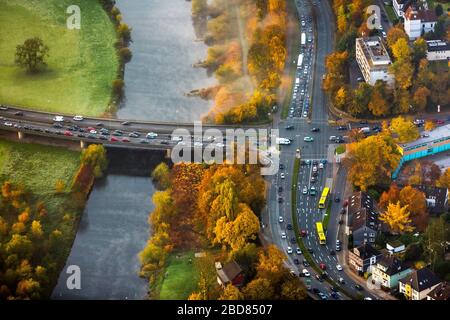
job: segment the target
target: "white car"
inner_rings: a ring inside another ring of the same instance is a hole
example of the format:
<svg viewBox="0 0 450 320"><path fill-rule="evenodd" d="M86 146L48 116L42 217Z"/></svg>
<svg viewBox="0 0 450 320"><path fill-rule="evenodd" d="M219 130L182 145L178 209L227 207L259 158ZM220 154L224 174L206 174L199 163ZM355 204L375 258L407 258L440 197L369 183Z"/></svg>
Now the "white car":
<svg viewBox="0 0 450 320"><path fill-rule="evenodd" d="M278 218L279 223L283 223L284 222L284 218L281 216L279 216L279 220Z"/></svg>
<svg viewBox="0 0 450 320"><path fill-rule="evenodd" d="M371 300L373 299L369 297L365 297L364 300Z"/></svg>
<svg viewBox="0 0 450 320"><path fill-rule="evenodd" d="M319 163L319 169L323 169L324 168L324 164L323 163Z"/></svg>
<svg viewBox="0 0 450 320"><path fill-rule="evenodd" d="M284 232L281 233L281 238L284 239L288 238L287 237L286 233Z"/></svg>
<svg viewBox="0 0 450 320"><path fill-rule="evenodd" d="M287 247L287 252L288 254L292 254L293 253L293 249L291 247Z"/></svg>
<svg viewBox="0 0 450 320"><path fill-rule="evenodd" d="M302 193L305 195L308 193L308 188L305 186L303 189Z"/></svg>
<svg viewBox="0 0 450 320"><path fill-rule="evenodd" d="M62 116L55 116L53 119L54 122L62 122L64 121L64 117Z"/></svg>
<svg viewBox="0 0 450 320"><path fill-rule="evenodd" d="M97 131L95 130L90 130L89 133L92 134L97 134Z"/></svg>
<svg viewBox="0 0 450 320"><path fill-rule="evenodd" d="M301 255L302 253L301 249L300 248L296 248L296 253L297 255Z"/></svg>
<svg viewBox="0 0 450 320"><path fill-rule="evenodd" d="M76 121L83 121L84 120L83 116L79 115L77 115L73 117L73 120Z"/></svg>
<svg viewBox="0 0 450 320"><path fill-rule="evenodd" d="M285 179L285 173L281 173L280 176L281 179Z"/></svg>
<svg viewBox="0 0 450 320"><path fill-rule="evenodd" d="M171 140L174 141L179 142L183 140L184 139L180 136L173 136Z"/></svg>
<svg viewBox="0 0 450 320"><path fill-rule="evenodd" d="M307 269L303 269L302 272L305 277L310 277L310 274L308 270Z"/></svg>
<svg viewBox="0 0 450 320"><path fill-rule="evenodd" d="M338 271L342 271L343 269L341 265L339 263L338 265L337 263L336 268Z"/></svg>
<svg viewBox="0 0 450 320"><path fill-rule="evenodd" d="M146 137L149 139L154 139L158 137L158 134L153 132L149 132L151 133L147 133Z"/></svg>
<svg viewBox="0 0 450 320"><path fill-rule="evenodd" d="M14 125L10 122L5 122L4 125L8 127L12 127Z"/></svg>

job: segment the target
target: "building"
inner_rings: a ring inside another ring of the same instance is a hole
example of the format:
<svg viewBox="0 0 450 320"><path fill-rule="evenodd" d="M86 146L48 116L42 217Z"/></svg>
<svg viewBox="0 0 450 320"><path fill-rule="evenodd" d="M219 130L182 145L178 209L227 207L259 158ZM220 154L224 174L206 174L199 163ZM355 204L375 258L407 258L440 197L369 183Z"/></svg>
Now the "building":
<svg viewBox="0 0 450 320"><path fill-rule="evenodd" d="M405 265L402 261L391 255L387 256L386 255L381 257L377 263L376 267L372 268L372 281L380 284L382 288L391 289L398 287L399 280L410 274L413 270L409 266Z"/></svg>
<svg viewBox="0 0 450 320"><path fill-rule="evenodd" d="M427 268L423 268L419 270L415 270L411 273L405 277L399 280L399 292L405 295L406 298L410 300L420 300L427 299L427 295L441 283L440 279L430 270Z"/></svg>
<svg viewBox="0 0 450 320"><path fill-rule="evenodd" d="M393 0L392 3L393 8L395 13L398 18L402 18L404 15L405 10L406 10L410 3L410 0Z"/></svg>
<svg viewBox="0 0 450 320"><path fill-rule="evenodd" d="M445 41L439 40L428 40L430 41L426 41L427 45L427 60L429 61L450 60L450 43Z"/></svg>
<svg viewBox="0 0 450 320"><path fill-rule="evenodd" d="M447 211L448 205L448 189L444 188L426 185L413 185L413 187L424 193L426 199L427 207L429 214L435 215L439 215Z"/></svg>
<svg viewBox="0 0 450 320"><path fill-rule="evenodd" d="M377 36L374 37L362 38L356 38L356 60L366 82L373 85L379 80L382 80L386 82L391 86L394 82L394 77L387 71L392 62L381 38Z"/></svg>
<svg viewBox="0 0 450 320"><path fill-rule="evenodd" d="M379 212L375 202L367 193L361 191L353 194L349 200L348 213L352 220L351 227L353 238L353 246L356 247L366 243L374 243L380 226L378 219Z"/></svg>
<svg viewBox="0 0 450 320"><path fill-rule="evenodd" d="M440 300L445 301L450 300L450 283L448 282L441 282L441 283L437 285L434 289L429 292L427 296L427 300Z"/></svg>
<svg viewBox="0 0 450 320"><path fill-rule="evenodd" d="M409 6L405 12L404 17L404 29L410 40L414 40L419 37L425 33L433 31L437 21L436 13L432 10L426 9L424 7L420 6L414 4Z"/></svg>
<svg viewBox="0 0 450 320"><path fill-rule="evenodd" d="M375 266L377 262L381 257L382 255L379 251L374 248L369 244L364 244L357 247L353 248L353 250L349 252L349 262L350 270L361 276L370 269L371 266Z"/></svg>
<svg viewBox="0 0 450 320"><path fill-rule="evenodd" d="M403 253L406 249L405 245L399 241L393 241L386 243L386 248L389 252L391 254L398 254Z"/></svg>
<svg viewBox="0 0 450 320"><path fill-rule="evenodd" d="M422 137L415 141L410 143L399 145L399 151L402 155L399 166L398 167L393 174L393 180L397 177L403 164L406 162L417 159L436 154L450 149L450 125L443 125L445 126L440 126L433 130L429 132L428 136Z"/></svg>
<svg viewBox="0 0 450 320"><path fill-rule="evenodd" d="M232 261L221 267L221 263L217 264L216 262L217 281L220 285L224 287L229 284L237 287L242 286L245 277L243 271L237 262Z"/></svg>

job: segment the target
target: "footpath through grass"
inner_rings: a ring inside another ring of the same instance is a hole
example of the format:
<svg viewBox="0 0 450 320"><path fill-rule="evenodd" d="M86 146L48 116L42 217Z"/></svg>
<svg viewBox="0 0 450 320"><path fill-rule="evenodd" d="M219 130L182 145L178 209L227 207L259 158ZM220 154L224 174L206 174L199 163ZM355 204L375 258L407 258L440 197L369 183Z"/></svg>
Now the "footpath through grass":
<svg viewBox="0 0 450 320"><path fill-rule="evenodd" d="M15 105L52 112L73 113L92 116L102 114L106 109L110 100L112 89L112 81L116 78L119 62L114 45L116 41L116 35L114 27L106 13L97 0L79 0L75 2L68 0L1 0L0 5L0 103ZM27 39L32 37L40 37L49 48L48 68L42 73L31 75L14 64L16 46L23 43ZM75 3L81 10L81 30L68 30L66 23L69 16L66 12L67 8Z"/></svg>

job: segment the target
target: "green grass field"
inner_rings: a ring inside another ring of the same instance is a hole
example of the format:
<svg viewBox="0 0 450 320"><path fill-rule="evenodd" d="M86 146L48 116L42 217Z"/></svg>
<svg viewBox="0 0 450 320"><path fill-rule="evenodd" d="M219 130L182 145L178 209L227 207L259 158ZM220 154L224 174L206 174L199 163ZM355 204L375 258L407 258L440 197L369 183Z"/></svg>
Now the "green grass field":
<svg viewBox="0 0 450 320"><path fill-rule="evenodd" d="M187 299L190 294L197 289L198 278L198 274L194 265L195 256L193 252L188 252L186 253L180 254L180 258L176 258L176 254L172 254L169 258L167 267L165 271L167 275L164 279L161 286L159 298L161 300L180 300ZM189 259L192 259L192 263L189 263Z"/></svg>
<svg viewBox="0 0 450 320"><path fill-rule="evenodd" d="M98 1L90 0L48 0L44 1L34 0L1 0L0 5L0 103L16 105L45 111L87 115L99 115L104 112L110 100L112 87L112 80L116 78L119 63L114 45L116 38L114 27ZM49 48L48 69L43 72L32 76L14 64L15 48L25 40L36 36L40 37ZM81 10L81 30L69 30L66 25L66 21L69 16L66 11L71 4L77 4Z"/></svg>
<svg viewBox="0 0 450 320"><path fill-rule="evenodd" d="M30 144L23 144L0 140L0 182L8 180L16 184L20 184L30 191L36 196L38 200L45 202L51 215L65 199L65 195L55 196L55 184L57 180L65 181L66 191L69 191L73 175L78 170L80 153L61 148Z"/></svg>

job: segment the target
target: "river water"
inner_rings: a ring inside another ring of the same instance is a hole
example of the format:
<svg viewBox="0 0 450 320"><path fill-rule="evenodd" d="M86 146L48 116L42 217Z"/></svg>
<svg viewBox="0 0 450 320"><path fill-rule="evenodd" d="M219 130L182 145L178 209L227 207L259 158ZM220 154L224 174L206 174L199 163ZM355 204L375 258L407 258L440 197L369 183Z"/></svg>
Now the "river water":
<svg viewBox="0 0 450 320"><path fill-rule="evenodd" d="M96 183L88 201L69 257L65 267L62 271L52 295L52 299L144 299L147 291L147 281L137 276L140 266L137 255L144 247L149 236L148 215L152 208L151 197L154 192L154 187L150 178L151 167L161 160L156 159L146 160L154 155L116 151L106 177ZM204 69L193 68L192 64L204 58L207 49L202 42L197 41L191 18L191 2L183 0L118 0L117 5L122 12L123 19L132 29L133 42L131 46L133 53L133 60L125 67L126 99L118 113L118 118L164 121L187 122L197 120L208 111L212 103L198 98L186 97L185 93L191 90L214 85L214 80L208 76ZM67 267L72 265L79 266L81 271L81 290L67 288Z"/></svg>

